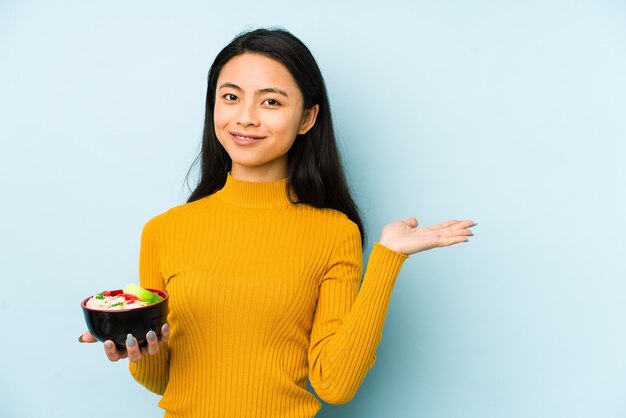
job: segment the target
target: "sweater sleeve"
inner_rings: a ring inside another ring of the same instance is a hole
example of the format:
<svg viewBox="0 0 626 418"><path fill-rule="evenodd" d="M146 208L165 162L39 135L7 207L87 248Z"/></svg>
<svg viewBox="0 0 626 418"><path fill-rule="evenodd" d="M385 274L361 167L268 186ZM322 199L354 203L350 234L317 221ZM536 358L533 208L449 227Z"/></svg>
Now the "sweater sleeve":
<svg viewBox="0 0 626 418"><path fill-rule="evenodd" d="M165 285L162 273L162 262L163 252L159 229L159 225L165 214L161 214L147 222L143 229L141 238L139 262L139 275L140 285L145 288L165 290ZM154 355L143 355L141 360L136 363L129 362L129 370L134 379L149 390L158 394L163 394L168 383L169 377L169 345L165 343L160 346L158 353Z"/></svg>
<svg viewBox="0 0 626 418"><path fill-rule="evenodd" d="M384 322L393 287L402 265L409 256L389 249L377 243L374 244L360 290L358 290L362 269L362 250L359 228L354 222L348 221L345 230L339 234L327 269L320 286L319 295L311 336L309 352L309 379L318 396L328 403L335 404L345 403L352 399L368 371L376 360L376 349L381 339Z"/></svg>

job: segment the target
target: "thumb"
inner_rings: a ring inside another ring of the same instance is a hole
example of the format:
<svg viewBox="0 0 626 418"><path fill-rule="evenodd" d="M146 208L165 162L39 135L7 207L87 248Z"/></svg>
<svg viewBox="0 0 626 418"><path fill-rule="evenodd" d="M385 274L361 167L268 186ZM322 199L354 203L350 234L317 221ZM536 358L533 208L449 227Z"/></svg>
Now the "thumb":
<svg viewBox="0 0 626 418"><path fill-rule="evenodd" d="M414 217L410 217L405 219L405 223L409 226L413 228L417 227L418 225L418 220Z"/></svg>
<svg viewBox="0 0 626 418"><path fill-rule="evenodd" d="M92 335L89 331L87 331L78 338L78 341L82 343L93 343L97 341Z"/></svg>

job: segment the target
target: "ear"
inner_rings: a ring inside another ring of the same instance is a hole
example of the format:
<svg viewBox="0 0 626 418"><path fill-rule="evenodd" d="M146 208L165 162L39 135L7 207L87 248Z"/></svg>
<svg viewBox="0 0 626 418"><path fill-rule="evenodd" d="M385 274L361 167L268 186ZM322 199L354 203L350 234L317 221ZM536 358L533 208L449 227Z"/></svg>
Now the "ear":
<svg viewBox="0 0 626 418"><path fill-rule="evenodd" d="M310 108L305 110L303 116L298 132L299 135L302 135L306 133L314 126L319 110L319 104L316 104Z"/></svg>

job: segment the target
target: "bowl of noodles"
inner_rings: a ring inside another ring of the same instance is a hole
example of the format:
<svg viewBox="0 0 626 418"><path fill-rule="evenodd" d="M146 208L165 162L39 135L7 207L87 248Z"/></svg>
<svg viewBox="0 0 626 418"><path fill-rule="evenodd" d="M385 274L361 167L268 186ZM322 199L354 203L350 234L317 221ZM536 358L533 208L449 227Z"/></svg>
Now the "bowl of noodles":
<svg viewBox="0 0 626 418"><path fill-rule="evenodd" d="M88 329L96 340L103 342L110 340L114 342L118 350L126 348L126 340L129 333L135 337L140 347L147 345L146 334L151 330L160 335L162 325L167 322L168 305L169 297L166 292L156 289L145 289L133 284L129 284L122 289L106 290L86 298L80 303Z"/></svg>

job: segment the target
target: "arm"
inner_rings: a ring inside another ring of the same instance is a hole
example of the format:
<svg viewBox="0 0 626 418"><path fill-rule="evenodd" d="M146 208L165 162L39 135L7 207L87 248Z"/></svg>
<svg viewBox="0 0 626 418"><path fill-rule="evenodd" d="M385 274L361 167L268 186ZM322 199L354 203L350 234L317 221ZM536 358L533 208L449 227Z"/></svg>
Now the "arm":
<svg viewBox="0 0 626 418"><path fill-rule="evenodd" d="M163 254L159 226L165 214L161 214L147 222L142 232L139 262L140 285L145 288L165 290L165 285L162 274L162 264ZM169 351L168 342L161 343L156 354L152 355L142 355L138 362L129 361L129 370L135 380L152 392L159 394L163 394L168 383L169 377Z"/></svg>
<svg viewBox="0 0 626 418"><path fill-rule="evenodd" d="M357 290L361 279L362 263L362 250L359 230L356 224L349 220L338 236L328 267L321 283L319 297L311 337L309 352L309 376L311 384L319 396L326 402L335 404L348 402L355 394L366 374L373 364L376 357L375 351L380 341L388 305L394 284L403 262L408 256L385 247L378 243L374 244L360 291Z"/></svg>
<svg viewBox="0 0 626 418"><path fill-rule="evenodd" d="M353 397L376 357L375 351L382 336L382 329L393 287L403 262L412 254L430 249L449 246L466 241L473 234L469 228L477 224L470 220L460 221L452 220L430 227L418 228L418 220L413 217L390 223L383 228L380 241L374 244L360 291L356 294L362 266L360 234L357 225L350 221L339 234L325 275L320 286L320 292L311 337L309 352L309 378L317 394L328 403L345 403Z"/></svg>

